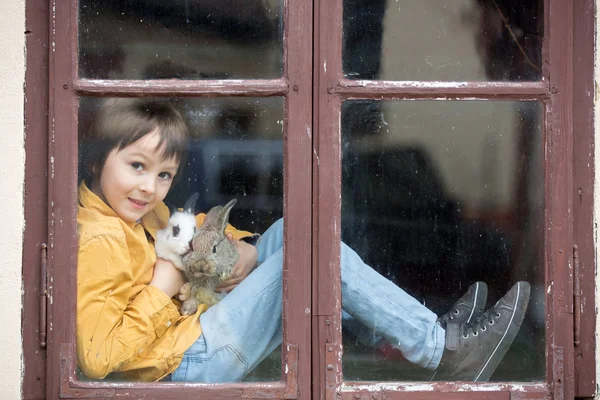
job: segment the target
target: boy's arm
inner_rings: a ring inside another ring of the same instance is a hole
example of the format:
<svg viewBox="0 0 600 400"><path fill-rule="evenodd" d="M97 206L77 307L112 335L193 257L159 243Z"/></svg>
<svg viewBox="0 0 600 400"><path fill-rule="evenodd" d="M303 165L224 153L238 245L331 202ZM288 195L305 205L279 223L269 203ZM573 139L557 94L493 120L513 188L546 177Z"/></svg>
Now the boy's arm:
<svg viewBox="0 0 600 400"><path fill-rule="evenodd" d="M248 237L252 237L254 235L250 232L236 229L236 228L229 224L228 224L225 230L225 233L231 233L233 237L233 239L238 240ZM196 226L198 227L204 222L206 215L206 214L202 213L196 215Z"/></svg>
<svg viewBox="0 0 600 400"><path fill-rule="evenodd" d="M121 370L141 352L179 319L179 313L168 296L154 286L145 286L133 299L130 294L138 292L133 287L133 279L128 250L125 246L125 239L106 233L80 244L78 264L77 335L77 353L80 368L88 378L101 379L112 372Z"/></svg>

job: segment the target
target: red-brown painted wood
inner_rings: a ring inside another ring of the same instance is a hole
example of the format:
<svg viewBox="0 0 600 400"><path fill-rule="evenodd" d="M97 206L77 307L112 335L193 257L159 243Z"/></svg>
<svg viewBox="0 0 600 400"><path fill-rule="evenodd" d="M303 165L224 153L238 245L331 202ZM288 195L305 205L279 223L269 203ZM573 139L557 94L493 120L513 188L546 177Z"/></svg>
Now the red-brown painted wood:
<svg viewBox="0 0 600 400"><path fill-rule="evenodd" d="M25 150L24 213L26 222L23 238L23 283L24 293L23 297L22 332L24 366L22 384L23 400L44 398L46 387L46 350L40 346L40 252L47 239L47 224L48 184L47 177L48 149L48 1L28 0L26 4L26 49L25 102L24 106L25 118Z"/></svg>
<svg viewBox="0 0 600 400"><path fill-rule="evenodd" d="M407 82L381 81L360 81L343 79L340 83L330 89L331 93L338 93L346 99L429 99L434 98L439 100L470 99L517 100L535 100L547 97L549 90L547 81L525 82Z"/></svg>
<svg viewBox="0 0 600 400"><path fill-rule="evenodd" d="M190 80L113 80L89 80L85 79L77 80L73 83L73 87L80 95L113 96L171 96L175 95L179 97L186 96L203 97L244 96L280 96L288 93L288 81L283 78L271 80L222 80L212 81Z"/></svg>
<svg viewBox="0 0 600 400"><path fill-rule="evenodd" d="M74 77L74 67L72 51L73 31L73 17L77 9L72 3L66 0L55 0L50 3L50 51L49 74L50 83L49 102L49 115L48 215L48 293L49 299L48 308L47 382L46 399L58 399L60 390L60 355L62 343L74 343L74 335L76 300L76 279L77 239L76 233L77 175L77 100L70 87Z"/></svg>
<svg viewBox="0 0 600 400"><path fill-rule="evenodd" d="M76 29L77 7L67 0L54 0L48 9L35 0L28 0L27 25L29 30L26 105L27 154L25 196L26 229L23 249L31 249L49 238L48 273L49 277L48 368L47 398L57 398L61 390L75 396L116 395L128 398L180 398L191 394L213 398L289 396L289 381L282 377L281 383L244 385L187 385L155 384L109 385L77 382L72 367L61 374L59 366L75 360L68 348L74 337L75 289L76 238L75 234L77 95L162 96L286 96L285 139L285 212L288 228L285 234L286 260L284 289L287 300L284 304L285 343L298 345L297 394L300 398L334 398L342 381L341 356L339 257L341 176L339 111L342 100L358 98L387 99L488 99L540 100L546 103L546 249L548 332L547 384L435 384L430 388L453 398L504 398L509 391L512 398L571 398L575 395L589 395L595 392L594 250L592 225L593 199L593 64L594 2L589 0L575 4L548 0L545 5L544 80L537 82L509 83L503 82L439 83L349 81L342 78L341 49L342 0L316 1L313 14L313 2L289 0L286 11L284 79L228 82L216 81L160 81L154 82L77 80ZM42 398L44 380L43 352L36 350L38 313L39 249L23 254L25 295L24 310L25 398ZM384 385L374 388L360 383L346 383L351 387L340 395L344 398L360 398L368 392L372 398L429 398L437 394L419 389L423 384ZM579 244L582 272L582 345L573 348L572 242ZM50 44L50 84L45 83L46 42ZM49 16L51 39L44 41L44 27ZM314 66L311 38L313 16L317 22L314 27ZM51 219L47 230L44 225L47 203ZM46 119L46 98L53 114ZM51 157L45 166L45 143ZM467 388L481 392L459 392ZM46 182L45 170L51 171Z"/></svg>
<svg viewBox="0 0 600 400"><path fill-rule="evenodd" d="M573 232L572 195L573 173L572 106L573 96L572 87L573 3L557 1L547 3L548 22L545 26L549 52L544 56L550 78L551 96L547 106L545 144L546 173L545 182L545 198L546 210L545 227L547 314L546 324L547 340L547 380L551 387L552 394L557 398L574 398L573 323L573 293L572 266Z"/></svg>
<svg viewBox="0 0 600 400"><path fill-rule="evenodd" d="M594 77L595 2L591 0L573 2L575 21L574 29L573 90L573 144L574 148L573 167L574 180L573 189L573 210L574 242L578 245L580 264L581 300L580 314L581 318L580 331L580 345L575 348L575 396L592 397L596 392L595 331L596 327L595 296L595 273L593 212L594 198L594 98L595 91Z"/></svg>
<svg viewBox="0 0 600 400"><path fill-rule="evenodd" d="M295 398L306 399L310 398L311 278L311 232L312 94L310 80L312 72L312 37L304 33L312 31L312 5L305 1L289 1L285 12L284 53L284 78L275 80L213 81L102 81L77 79L77 7L67 0L57 0L50 6L55 11L51 16L52 43L56 46L50 60L50 108L51 112L50 145L49 211L50 215L48 273L51 282L49 313L48 382L47 399L79 397L110 398L179 398L193 396L215 399L244 398ZM273 383L207 385L203 384L131 383L78 382L75 372L74 340L75 336L76 275L77 240L76 236L77 130L78 95L115 96L286 96L284 128L285 157L284 176L284 212L287 228L284 237L284 254L283 308L282 381Z"/></svg>
<svg viewBox="0 0 600 400"><path fill-rule="evenodd" d="M313 132L312 127L312 90L311 86L312 64L312 1L291 0L286 2L284 41L284 73L287 79L289 90L286 97L284 129L285 152L284 161L284 211L285 221L284 244L285 256L283 305L284 313L283 327L284 333L284 352L288 343L298 346L297 386L299 399L310 400L311 376L311 320L313 310L311 292L311 248L312 210L311 197Z"/></svg>
<svg viewBox="0 0 600 400"><path fill-rule="evenodd" d="M342 45L342 0L315 0L315 8L315 49L313 73L315 144L313 159L313 297L313 386L313 399L321 399L334 400L342 377L341 364L341 287L339 257L340 259L341 199L340 102L339 97L330 93L331 89L342 79L341 53ZM332 345L332 352L326 351L328 345Z"/></svg>
<svg viewBox="0 0 600 400"><path fill-rule="evenodd" d="M546 105L545 153L547 159L545 193L545 246L546 280L548 289L547 306L547 382L533 386L504 384L498 384L500 391L494 395L486 393L494 398L505 398L509 392L514 398L572 398L574 394L572 287L572 246L573 242L572 205L573 147L572 72L573 10L570 2L545 2L545 31L543 80L539 82L510 83L498 82L447 83L443 82L381 82L344 80L341 68L341 54L342 0L332 0L325 2L316 2L315 20L319 22L315 31L315 128L318 133L313 164L316 171L314 181L315 225L314 230L315 268L313 282L317 311L323 318L315 318L313 349L313 370L317 372L313 383L314 398L333 398L337 393L326 387L330 374L334 374L338 393L341 389L341 356L333 366L322 349L326 342L341 343L340 312L341 297L339 280L340 172L340 135L339 128L340 104L347 99L489 99L534 100L543 101ZM425 398L430 395L416 390L409 384L384 385L378 389L366 388L354 390L351 383L345 382L343 398L361 398L366 393L387 398ZM461 394L448 394L466 388L475 390L478 386L467 384L437 384L432 389L443 391L445 396L460 398ZM323 324L328 319L334 326Z"/></svg>
<svg viewBox="0 0 600 400"><path fill-rule="evenodd" d="M505 383L480 383L458 382L439 382L433 383L421 382L415 383L407 382L397 383L391 382L387 383L369 382L345 382L349 387L341 392L341 399L369 399L366 394L370 392L374 399L398 400L409 399L425 400L442 398L447 399L496 399L500 400L505 399L517 400L524 399L547 399L551 397L546 383L522 383L517 384Z"/></svg>

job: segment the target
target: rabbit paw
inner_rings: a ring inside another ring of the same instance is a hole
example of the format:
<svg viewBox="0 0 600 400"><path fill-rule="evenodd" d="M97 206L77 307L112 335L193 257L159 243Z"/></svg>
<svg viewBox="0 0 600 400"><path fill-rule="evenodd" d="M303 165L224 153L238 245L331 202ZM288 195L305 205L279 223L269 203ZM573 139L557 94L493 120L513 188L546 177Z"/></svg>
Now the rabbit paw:
<svg viewBox="0 0 600 400"><path fill-rule="evenodd" d="M181 310L181 314L184 315L190 315L194 314L197 310L198 308L198 304L196 300L192 298L188 298L182 305Z"/></svg>
<svg viewBox="0 0 600 400"><path fill-rule="evenodd" d="M178 299L183 302L190 298L191 294L191 284L190 282L186 282L180 289L179 296L178 294Z"/></svg>

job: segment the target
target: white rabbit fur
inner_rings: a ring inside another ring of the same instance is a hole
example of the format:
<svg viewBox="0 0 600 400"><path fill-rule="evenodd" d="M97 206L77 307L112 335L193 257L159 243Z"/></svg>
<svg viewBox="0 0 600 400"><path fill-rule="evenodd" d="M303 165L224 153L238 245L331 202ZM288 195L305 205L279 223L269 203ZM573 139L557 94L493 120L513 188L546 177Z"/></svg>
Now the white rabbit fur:
<svg viewBox="0 0 600 400"><path fill-rule="evenodd" d="M179 269L183 271L185 268L181 257L191 250L191 244L196 228L196 218L194 214L194 206L199 194L194 192L186 202L183 211L172 210L171 215L165 228L158 231L155 244L155 251L158 257L172 262Z"/></svg>

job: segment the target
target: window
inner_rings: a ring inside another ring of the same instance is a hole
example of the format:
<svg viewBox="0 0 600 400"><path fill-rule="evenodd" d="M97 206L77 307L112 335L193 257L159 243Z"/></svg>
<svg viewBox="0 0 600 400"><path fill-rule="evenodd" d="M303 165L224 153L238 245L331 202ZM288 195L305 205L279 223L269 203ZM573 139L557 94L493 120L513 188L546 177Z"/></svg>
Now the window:
<svg viewBox="0 0 600 400"><path fill-rule="evenodd" d="M55 398L182 395L263 398L436 398L440 395L463 399L465 389L472 398L568 398L594 395L594 255L592 228L592 113L594 5L590 0L573 5L555 0L374 1L342 0L315 2L305 0L229 2L173 2L166 5L138 0L102 2L83 0L49 4L28 0L28 24L50 24L49 51L31 41L28 45L28 99L27 155L48 152L48 181L40 180L47 168L28 157L25 248L36 244L40 252L24 255L24 283L30 289L24 300L25 396ZM192 190L201 193L198 210L239 198L230 219L238 227L259 232L284 215L283 344L241 383L219 385L90 381L77 372L74 341L76 292L78 155L90 123L102 99L119 97L156 97L168 99L185 113L192 129L191 153L181 181L166 200L180 205ZM355 328L342 310L341 249L347 244L369 265L439 316L475 281L484 280L489 284L488 307L517 280L531 283L531 299L520 332L488 383L441 382L410 361L371 326ZM47 276L37 268L42 243L48 243ZM47 328L47 346L39 352L44 323ZM29 222L47 218L47 227ZM48 66L49 82L40 78ZM39 208L48 201L47 217ZM49 119L38 113L48 107Z"/></svg>

